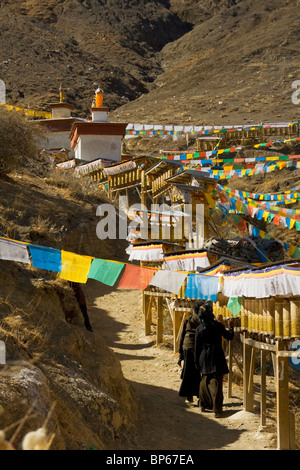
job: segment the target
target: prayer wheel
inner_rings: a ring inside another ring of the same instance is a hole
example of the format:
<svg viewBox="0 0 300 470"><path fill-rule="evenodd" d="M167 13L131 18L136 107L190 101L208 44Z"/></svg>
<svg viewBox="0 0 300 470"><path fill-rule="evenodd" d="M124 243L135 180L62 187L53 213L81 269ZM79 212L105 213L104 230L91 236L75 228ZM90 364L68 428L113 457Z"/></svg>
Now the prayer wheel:
<svg viewBox="0 0 300 470"><path fill-rule="evenodd" d="M280 339L284 338L283 337L283 301L281 300L276 300L275 303L275 338Z"/></svg>
<svg viewBox="0 0 300 470"><path fill-rule="evenodd" d="M219 302L215 302L213 305L213 313L215 317L220 313L220 309Z"/></svg>
<svg viewBox="0 0 300 470"><path fill-rule="evenodd" d="M292 338L300 338L300 300L296 299L298 300L291 300L290 303L290 313L291 331L290 333Z"/></svg>
<svg viewBox="0 0 300 470"><path fill-rule="evenodd" d="M241 330L247 330L248 328L248 300L243 299L241 306Z"/></svg>
<svg viewBox="0 0 300 470"><path fill-rule="evenodd" d="M224 312L223 315L225 318L232 317L233 315L231 311L226 307L228 306L224 306L223 309Z"/></svg>
<svg viewBox="0 0 300 470"><path fill-rule="evenodd" d="M259 323L258 327L260 335L261 334L266 334L266 303L267 299L259 299Z"/></svg>
<svg viewBox="0 0 300 470"><path fill-rule="evenodd" d="M252 305L252 301L249 300L251 299L247 299L246 302L246 306L248 318L248 331L251 332L253 331L253 326L252 328L253 322L253 318Z"/></svg>
<svg viewBox="0 0 300 470"><path fill-rule="evenodd" d="M275 303L274 299L270 298L268 299L267 300L266 321L266 334L270 336L274 336L275 334Z"/></svg>
<svg viewBox="0 0 300 470"><path fill-rule="evenodd" d="M249 303L249 308L251 312L251 332L254 333L255 333L256 327L256 313L258 302L257 300L253 299L251 299Z"/></svg>
<svg viewBox="0 0 300 470"><path fill-rule="evenodd" d="M260 304L260 316L261 320L260 321L261 325L259 325L259 327L261 326L261 330L259 330L259 333L266 335L267 333L267 299L261 299Z"/></svg>
<svg viewBox="0 0 300 470"><path fill-rule="evenodd" d="M283 299L283 339L290 339L291 335L291 331L290 324L291 324L290 319L290 304L289 300L285 299L284 301Z"/></svg>
<svg viewBox="0 0 300 470"><path fill-rule="evenodd" d="M259 333L259 315L261 314L262 310L262 300L260 299L258 300L252 300L254 315L253 333Z"/></svg>
<svg viewBox="0 0 300 470"><path fill-rule="evenodd" d="M245 303L243 300L241 303L241 331L244 331L245 329Z"/></svg>

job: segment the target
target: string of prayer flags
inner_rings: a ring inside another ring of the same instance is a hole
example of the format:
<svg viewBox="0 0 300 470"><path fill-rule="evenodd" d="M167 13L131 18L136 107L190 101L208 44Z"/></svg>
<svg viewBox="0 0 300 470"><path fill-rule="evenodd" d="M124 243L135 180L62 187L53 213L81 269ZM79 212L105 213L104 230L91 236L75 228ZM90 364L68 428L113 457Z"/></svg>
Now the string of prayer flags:
<svg viewBox="0 0 300 470"><path fill-rule="evenodd" d="M22 243L11 240L10 239L0 238L0 259L5 260L9 260L29 264L31 263L28 250L27 245Z"/></svg>
<svg viewBox="0 0 300 470"><path fill-rule="evenodd" d="M88 274L88 278L93 279L110 286L114 286L114 285L118 278L125 264L117 262L109 261L101 259L93 259L91 265L90 270Z"/></svg>
<svg viewBox="0 0 300 470"><path fill-rule="evenodd" d="M156 271L155 269L144 268L134 265L127 264L125 268L124 272L118 285L118 288L123 289L131 289L144 290L149 284Z"/></svg>
<svg viewBox="0 0 300 470"><path fill-rule="evenodd" d="M216 302L217 298L219 282L219 277L215 276L210 276L193 274L189 274L189 275L185 292L185 297L193 299L199 299Z"/></svg>
<svg viewBox="0 0 300 470"><path fill-rule="evenodd" d="M188 274L186 273L173 272L162 270L158 270L150 281L149 285L157 287L162 289L168 292L171 292L177 295L179 292Z"/></svg>
<svg viewBox="0 0 300 470"><path fill-rule="evenodd" d="M33 245L28 245L28 247L31 257L33 267L46 270L57 272L61 272L62 263L61 254L60 250L47 247L43 246Z"/></svg>
<svg viewBox="0 0 300 470"><path fill-rule="evenodd" d="M85 256L62 250L61 253L62 265L61 272L59 276L61 278L69 281L86 284L88 276L90 270L91 262L93 258L89 256Z"/></svg>

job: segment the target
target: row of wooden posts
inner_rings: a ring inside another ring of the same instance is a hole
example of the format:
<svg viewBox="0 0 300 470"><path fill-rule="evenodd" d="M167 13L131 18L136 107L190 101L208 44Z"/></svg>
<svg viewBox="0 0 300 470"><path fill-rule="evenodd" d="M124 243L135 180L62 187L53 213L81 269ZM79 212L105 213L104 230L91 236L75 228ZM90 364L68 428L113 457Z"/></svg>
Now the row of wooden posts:
<svg viewBox="0 0 300 470"><path fill-rule="evenodd" d="M294 416L289 409L289 357L298 357L298 353L288 349L290 341L298 337L293 334L299 329L300 299L294 299L266 299L262 301L255 299L243 299L241 313L236 322L235 333L240 335L243 349L243 363L242 368L233 353L232 341L227 342L227 351L229 371L227 385L227 397L232 398L233 366L234 358L243 376L243 404L245 411L254 412L254 374L258 352L260 356L260 423L262 427L266 426L266 399L267 393L266 370L266 360L267 354L271 354L275 378L277 410L277 449L295 449L295 421ZM194 301L190 299L182 299L171 294L145 289L143 293L143 309L145 321L145 336L151 335L151 328L153 311L156 307L156 340L157 346L163 342L164 326L164 311L166 307L169 312L172 320L173 334L173 353L178 353L180 337L184 321L191 310ZM224 319L232 315L226 306L214 303L214 315L222 314ZM246 321L250 320L251 314L255 315L255 320L246 325ZM297 324L297 330L293 324L295 320ZM283 331L287 334L283 340ZM280 333L275 336L275 331ZM252 329L252 324L256 326Z"/></svg>

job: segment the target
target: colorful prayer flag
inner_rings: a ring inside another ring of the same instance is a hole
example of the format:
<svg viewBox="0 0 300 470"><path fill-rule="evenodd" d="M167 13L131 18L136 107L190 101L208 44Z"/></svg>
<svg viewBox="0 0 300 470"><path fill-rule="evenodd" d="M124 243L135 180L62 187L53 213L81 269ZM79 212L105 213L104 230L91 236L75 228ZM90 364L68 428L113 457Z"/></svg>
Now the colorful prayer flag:
<svg viewBox="0 0 300 470"><path fill-rule="evenodd" d="M237 316L241 311L241 298L239 297L232 297L228 299L227 307L233 315L233 316Z"/></svg>
<svg viewBox="0 0 300 470"><path fill-rule="evenodd" d="M124 266L124 263L115 262L101 259L93 259L91 265L90 270L88 274L88 278L94 279L107 285L113 286L117 280Z"/></svg>
<svg viewBox="0 0 300 470"><path fill-rule="evenodd" d="M62 250L61 252L62 262L62 267L61 272L59 276L60 278L65 279L69 281L81 283L86 283L88 278L88 274L90 269L91 262L93 258L88 256L80 255Z"/></svg>
<svg viewBox="0 0 300 470"><path fill-rule="evenodd" d="M177 295L179 292L187 276L187 273L182 273L162 270L158 270L155 274L151 280L149 284L150 285L160 288L168 292L171 292Z"/></svg>
<svg viewBox="0 0 300 470"><path fill-rule="evenodd" d="M0 260L8 260L30 264L30 259L27 247L27 245L21 242L17 242L9 239L4 238L0 238Z"/></svg>
<svg viewBox="0 0 300 470"><path fill-rule="evenodd" d="M62 264L61 257L61 251L59 250L43 246L33 245L27 245L31 256L32 262L33 267L37 268L56 272L60 272Z"/></svg>
<svg viewBox="0 0 300 470"><path fill-rule="evenodd" d="M185 297L193 299L199 299L216 302L217 301L217 297L219 281L219 277L215 276L198 275L194 274L189 274L187 285L185 292Z"/></svg>
<svg viewBox="0 0 300 470"><path fill-rule="evenodd" d="M156 269L144 268L134 265L127 264L121 279L119 283L118 288L125 289L133 289L144 290L149 284L156 271Z"/></svg>

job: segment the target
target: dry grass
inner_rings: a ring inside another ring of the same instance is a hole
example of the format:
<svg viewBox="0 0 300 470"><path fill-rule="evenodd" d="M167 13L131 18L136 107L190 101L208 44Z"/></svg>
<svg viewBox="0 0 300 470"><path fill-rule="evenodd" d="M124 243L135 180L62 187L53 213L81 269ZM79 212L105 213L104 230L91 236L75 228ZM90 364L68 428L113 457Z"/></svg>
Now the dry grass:
<svg viewBox="0 0 300 470"><path fill-rule="evenodd" d="M38 215L38 216L32 219L31 222L31 231L36 235L42 237L48 237L49 235L53 238L57 239L62 232L62 228L60 228L55 224L53 222L49 217L44 217L40 215Z"/></svg>
<svg viewBox="0 0 300 470"><path fill-rule="evenodd" d="M0 129L0 171L3 173L7 173L17 168L22 167L22 163L29 160L34 160L38 158L38 152L37 137L40 133L38 125L29 122L24 115L19 112L6 110L5 108L0 108L0 120L1 124Z"/></svg>
<svg viewBox="0 0 300 470"><path fill-rule="evenodd" d="M75 200L80 201L91 203L99 203L103 201L103 193L98 186L87 182L86 178L77 178L74 173L73 169L69 169L67 170L53 170L45 180L46 184L55 187L66 190L66 195Z"/></svg>

